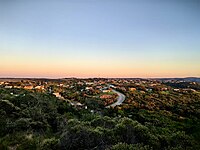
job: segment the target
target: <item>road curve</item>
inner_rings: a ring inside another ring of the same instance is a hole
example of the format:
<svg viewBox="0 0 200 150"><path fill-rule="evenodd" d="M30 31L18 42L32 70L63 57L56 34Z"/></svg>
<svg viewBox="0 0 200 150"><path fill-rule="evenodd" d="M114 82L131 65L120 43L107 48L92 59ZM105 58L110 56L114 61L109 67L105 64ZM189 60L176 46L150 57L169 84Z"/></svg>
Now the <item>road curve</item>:
<svg viewBox="0 0 200 150"><path fill-rule="evenodd" d="M118 105L121 105L125 99L125 95L115 90L111 90L115 93L118 94L117 102L114 103L108 106L105 107L107 108L114 107Z"/></svg>

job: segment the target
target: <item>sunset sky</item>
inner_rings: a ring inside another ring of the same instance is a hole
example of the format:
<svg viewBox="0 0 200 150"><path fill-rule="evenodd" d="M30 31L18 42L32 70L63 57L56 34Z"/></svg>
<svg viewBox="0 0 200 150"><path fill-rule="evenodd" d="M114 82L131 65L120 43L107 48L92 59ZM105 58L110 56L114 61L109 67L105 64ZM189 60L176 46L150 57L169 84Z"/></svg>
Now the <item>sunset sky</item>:
<svg viewBox="0 0 200 150"><path fill-rule="evenodd" d="M51 78L74 77L158 77L177 77L200 76L200 0L169 0L165 1L159 0L0 0L0 77L47 77Z"/></svg>

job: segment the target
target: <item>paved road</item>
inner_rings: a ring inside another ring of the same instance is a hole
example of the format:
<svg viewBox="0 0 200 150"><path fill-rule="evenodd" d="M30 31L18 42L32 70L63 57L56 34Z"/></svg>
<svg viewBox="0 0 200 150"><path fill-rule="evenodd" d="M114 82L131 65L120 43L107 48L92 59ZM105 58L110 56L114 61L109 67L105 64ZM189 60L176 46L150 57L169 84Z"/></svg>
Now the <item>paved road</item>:
<svg viewBox="0 0 200 150"><path fill-rule="evenodd" d="M117 102L114 103L108 106L105 107L107 108L114 107L118 105L121 105L125 99L125 95L115 90L111 90L115 93L118 94Z"/></svg>

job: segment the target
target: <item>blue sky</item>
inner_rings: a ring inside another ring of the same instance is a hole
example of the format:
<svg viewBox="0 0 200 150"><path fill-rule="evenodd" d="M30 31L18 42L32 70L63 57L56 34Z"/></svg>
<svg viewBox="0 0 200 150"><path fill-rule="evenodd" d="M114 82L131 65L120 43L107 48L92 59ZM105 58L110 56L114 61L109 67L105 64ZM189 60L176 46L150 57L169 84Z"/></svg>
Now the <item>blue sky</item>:
<svg viewBox="0 0 200 150"><path fill-rule="evenodd" d="M34 76L43 77L59 77L70 76L85 77L89 76L110 77L155 77L188 76L200 76L200 5L200 1L196 0L171 0L167 1L151 0L62 0L55 1L51 0L38 0L34 1L22 0L0 0L0 63L3 68L0 72L0 76L9 76L30 77ZM30 68L35 71L29 71ZM46 71L40 72L46 68Z"/></svg>

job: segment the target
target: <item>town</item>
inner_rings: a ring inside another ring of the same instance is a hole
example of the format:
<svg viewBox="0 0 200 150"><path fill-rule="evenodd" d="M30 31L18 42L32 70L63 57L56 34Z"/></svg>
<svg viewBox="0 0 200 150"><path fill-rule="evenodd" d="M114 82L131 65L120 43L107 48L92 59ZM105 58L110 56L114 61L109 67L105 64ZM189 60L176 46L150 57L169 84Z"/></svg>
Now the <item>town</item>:
<svg viewBox="0 0 200 150"><path fill-rule="evenodd" d="M60 99L68 102L73 106L86 109L89 102L86 100L91 99L99 105L96 109L108 106L116 102L119 95L115 90L124 94L125 96L124 101L115 106L119 109L127 108L133 106L137 106L140 104L136 101L141 97L143 97L144 103L140 106L147 109L151 109L155 107L159 109L158 103L164 103L162 102L157 102L156 98L161 97L159 96L166 97L173 96L183 94L198 94L200 90L200 84L197 82L187 82L183 80L168 80L144 79L117 79L95 78L87 79L69 78L64 79L7 79L1 79L0 86L1 88L10 89L22 89L31 91L36 92L40 92L50 94L55 96ZM13 94L12 92L9 94Z"/></svg>

